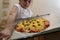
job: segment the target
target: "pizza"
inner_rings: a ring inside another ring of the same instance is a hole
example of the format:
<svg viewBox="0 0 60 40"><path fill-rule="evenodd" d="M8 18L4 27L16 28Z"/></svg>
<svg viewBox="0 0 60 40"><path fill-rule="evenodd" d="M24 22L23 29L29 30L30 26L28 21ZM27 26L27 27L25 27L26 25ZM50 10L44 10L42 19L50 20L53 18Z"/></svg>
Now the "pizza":
<svg viewBox="0 0 60 40"><path fill-rule="evenodd" d="M47 28L48 26L49 28L49 23L50 25L49 21L43 18L32 18L34 19L27 20L21 21L23 22L18 22L16 25L15 30L19 32L22 32L33 33L39 32Z"/></svg>

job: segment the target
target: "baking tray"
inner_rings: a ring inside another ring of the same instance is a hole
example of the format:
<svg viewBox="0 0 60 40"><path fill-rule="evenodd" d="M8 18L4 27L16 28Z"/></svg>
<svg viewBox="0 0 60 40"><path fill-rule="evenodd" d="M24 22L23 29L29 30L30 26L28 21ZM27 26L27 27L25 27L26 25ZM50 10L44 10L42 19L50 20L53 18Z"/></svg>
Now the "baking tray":
<svg viewBox="0 0 60 40"><path fill-rule="evenodd" d="M25 18L20 18L15 20L15 22L26 20L29 20L35 18L42 18L40 17L51 15L49 14L45 14L43 15L39 15L31 17Z"/></svg>
<svg viewBox="0 0 60 40"><path fill-rule="evenodd" d="M23 19L19 19L18 22L17 20L15 24L19 22L20 21L27 20L28 18L28 20L32 18L35 18L42 17L50 21L50 26L44 30L40 31L42 32L34 33L26 33L18 32L14 30L12 35L10 39L13 39L11 40L15 39L19 39L23 38L32 37L33 36L44 32L50 30L57 28L59 28L60 27L59 23L60 24L58 19L57 19L55 14L47 14L39 16L38 16L27 18ZM53 20L53 18L54 18L54 19Z"/></svg>

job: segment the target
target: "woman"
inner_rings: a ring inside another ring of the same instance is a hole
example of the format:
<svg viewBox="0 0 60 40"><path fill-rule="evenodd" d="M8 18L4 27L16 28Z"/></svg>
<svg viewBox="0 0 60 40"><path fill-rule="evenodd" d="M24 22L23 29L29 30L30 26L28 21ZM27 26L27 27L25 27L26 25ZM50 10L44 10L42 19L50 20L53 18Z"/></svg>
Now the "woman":
<svg viewBox="0 0 60 40"><path fill-rule="evenodd" d="M12 32L12 31L14 27L13 22L14 24L15 19L25 18L33 16L32 15L31 9L30 11L28 8L32 0L19 0L19 4L15 4L12 9L9 17L8 16L7 25L6 26L8 27L1 32L0 33L1 37L0 35L0 39L3 38L3 40L9 40L7 39L11 36ZM50 23L46 22L45 21L45 25L48 25Z"/></svg>
<svg viewBox="0 0 60 40"><path fill-rule="evenodd" d="M31 9L30 11L28 8L31 2L31 0L19 0L19 4L15 4L12 9L9 17L8 16L7 24L7 28L5 29L1 32L0 31L0 35L1 33L2 35L0 38L2 38L5 40L9 40L7 39L11 36L12 30L14 27L14 25L13 24L15 19L25 18L33 16L32 15Z"/></svg>

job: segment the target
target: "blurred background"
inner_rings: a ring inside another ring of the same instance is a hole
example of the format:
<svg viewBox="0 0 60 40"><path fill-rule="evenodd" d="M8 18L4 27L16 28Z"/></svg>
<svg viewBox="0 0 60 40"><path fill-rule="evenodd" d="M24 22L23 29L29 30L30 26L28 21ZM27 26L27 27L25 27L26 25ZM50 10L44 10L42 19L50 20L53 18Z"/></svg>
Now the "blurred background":
<svg viewBox="0 0 60 40"><path fill-rule="evenodd" d="M33 0L30 6L30 9L33 11L34 15L37 15L50 13L52 14L52 13L56 14L60 14L60 0ZM3 13L7 12L8 15L11 9L14 4L18 3L18 0L0 0L0 14L5 14ZM2 15L0 15L0 16L1 16Z"/></svg>
<svg viewBox="0 0 60 40"><path fill-rule="evenodd" d="M53 21L51 21L52 24L52 22L60 24L60 0L32 0L32 2L29 8L31 9L34 15L33 16L46 14L51 14L53 16L48 17L48 21L49 19ZM5 23L8 16L10 12L10 11L12 8L14 4L18 3L19 0L0 0L0 26L3 25L5 25L7 23ZM57 20L57 21L56 22L56 20ZM55 24L54 23L54 25L55 25ZM5 26L3 26L3 27L4 27Z"/></svg>
<svg viewBox="0 0 60 40"><path fill-rule="evenodd" d="M30 8L34 14L35 15L48 14L48 13L52 14L53 13L58 15L59 13L60 15L60 0L33 0L30 6ZM9 14L10 11L14 4L18 3L18 0L0 0L0 15L1 17L4 13L5 16Z"/></svg>

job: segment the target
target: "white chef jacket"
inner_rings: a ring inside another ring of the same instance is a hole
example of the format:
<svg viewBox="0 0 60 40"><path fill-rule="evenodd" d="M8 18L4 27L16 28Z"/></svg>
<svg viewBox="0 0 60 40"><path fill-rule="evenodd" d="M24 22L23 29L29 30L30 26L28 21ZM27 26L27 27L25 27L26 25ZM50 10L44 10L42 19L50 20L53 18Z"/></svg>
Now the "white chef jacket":
<svg viewBox="0 0 60 40"><path fill-rule="evenodd" d="M22 18L27 18L32 16L32 11L30 9L26 8L27 9L22 8L20 4L15 4L14 7L15 5L18 9L18 11L16 17L17 19Z"/></svg>

